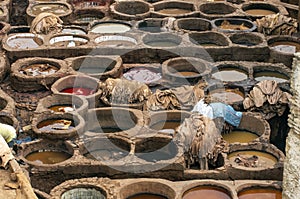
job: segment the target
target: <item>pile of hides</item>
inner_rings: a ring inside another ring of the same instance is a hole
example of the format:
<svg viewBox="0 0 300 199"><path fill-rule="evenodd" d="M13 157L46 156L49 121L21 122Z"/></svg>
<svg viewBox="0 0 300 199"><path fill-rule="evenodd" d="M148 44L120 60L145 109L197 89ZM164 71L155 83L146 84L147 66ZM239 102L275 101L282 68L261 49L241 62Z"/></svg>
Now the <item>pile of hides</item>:
<svg viewBox="0 0 300 199"><path fill-rule="evenodd" d="M144 109L145 110L151 111L168 110L191 110L194 106L200 99L204 98L204 88L208 85L204 82L202 82L194 86L189 86L187 85L166 90L161 90L157 89L155 93L151 95L145 104Z"/></svg>
<svg viewBox="0 0 300 199"><path fill-rule="evenodd" d="M175 136L175 140L184 148L184 155L186 163L188 168L192 165L199 163L201 170L205 170L209 169L209 165L216 166L219 154L225 149L225 142L222 138L220 131L216 127L214 121L198 113L193 113L190 117L185 119L183 123L178 128Z"/></svg>
<svg viewBox="0 0 300 199"><path fill-rule="evenodd" d="M268 120L269 119L277 115L277 116L281 116L283 114L287 107L292 96L288 93L287 92L283 92L278 86L277 82L273 80L264 80L255 85L246 98L244 99L243 104L245 110L250 111L258 112L262 113L264 118Z"/></svg>
<svg viewBox="0 0 300 199"><path fill-rule="evenodd" d="M37 15L35 19L32 21L30 29L30 32L36 34L44 34L46 35L52 33L50 34L60 33L62 30L62 26L63 22L59 17L54 14L50 13L42 13L38 15Z"/></svg>
<svg viewBox="0 0 300 199"><path fill-rule="evenodd" d="M100 98L104 104L108 105L117 104L126 104L141 103L145 101L149 98L152 93L148 86L146 84L133 80L120 79L116 79L108 78L106 81L99 84L100 89L102 90L102 94Z"/></svg>
<svg viewBox="0 0 300 199"><path fill-rule="evenodd" d="M257 28L258 32L260 32L266 35L292 35L292 34L297 32L297 26L298 28L297 20L290 17L285 16L278 13L276 14L268 15L260 19L258 19L256 20Z"/></svg>

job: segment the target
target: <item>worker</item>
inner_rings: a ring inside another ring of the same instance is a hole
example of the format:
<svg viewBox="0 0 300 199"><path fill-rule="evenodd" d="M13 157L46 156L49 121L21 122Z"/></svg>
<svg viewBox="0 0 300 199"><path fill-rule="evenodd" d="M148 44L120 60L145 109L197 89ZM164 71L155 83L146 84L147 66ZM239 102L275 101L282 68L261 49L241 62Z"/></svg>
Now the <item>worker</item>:
<svg viewBox="0 0 300 199"><path fill-rule="evenodd" d="M0 134L8 144L10 148L11 147L12 147L17 136L16 131L16 129L12 126L7 124L1 123L0 124Z"/></svg>
<svg viewBox="0 0 300 199"><path fill-rule="evenodd" d="M238 127L240 123L242 116L242 112L236 111L234 110L232 106L219 102L215 102L208 104L205 103L203 99L201 99L194 107L192 111L193 112L198 112L207 117L211 119L214 119L220 117L224 118L225 121L231 125L235 127Z"/></svg>

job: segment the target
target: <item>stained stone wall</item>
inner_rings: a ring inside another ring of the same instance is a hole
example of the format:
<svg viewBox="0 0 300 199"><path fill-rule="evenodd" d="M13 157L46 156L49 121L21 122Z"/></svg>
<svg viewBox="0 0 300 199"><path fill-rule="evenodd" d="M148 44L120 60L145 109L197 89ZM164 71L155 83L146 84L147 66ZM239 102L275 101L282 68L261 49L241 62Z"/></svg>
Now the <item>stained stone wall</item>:
<svg viewBox="0 0 300 199"><path fill-rule="evenodd" d="M289 120L288 123L291 128L287 139L286 146L286 158L284 166L283 193L283 199L300 199L300 170L299 172L300 164L300 53L296 53L293 62L293 75L291 79L291 88L293 93L293 97L291 103L291 112L289 116Z"/></svg>

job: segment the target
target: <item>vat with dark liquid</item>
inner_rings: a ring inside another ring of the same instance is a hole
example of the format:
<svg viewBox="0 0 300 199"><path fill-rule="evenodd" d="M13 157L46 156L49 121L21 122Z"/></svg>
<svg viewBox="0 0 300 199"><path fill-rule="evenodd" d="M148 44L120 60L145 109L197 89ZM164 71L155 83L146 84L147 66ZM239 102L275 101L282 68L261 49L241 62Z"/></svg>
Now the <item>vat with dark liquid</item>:
<svg viewBox="0 0 300 199"><path fill-rule="evenodd" d="M237 142L242 143L247 143L252 141L258 138L259 136L257 134L244 130L234 130L229 133L223 134L222 135L223 138L226 142L231 143Z"/></svg>
<svg viewBox="0 0 300 199"><path fill-rule="evenodd" d="M74 125L73 125L71 120L59 119L49 119L47 120L41 121L37 126L38 129L42 131L62 130L68 130L74 128Z"/></svg>
<svg viewBox="0 0 300 199"><path fill-rule="evenodd" d="M197 199L201 198L210 199L231 199L231 198L228 192L223 188L222 188L215 186L199 186L194 188L193 188L184 193L182 199Z"/></svg>
<svg viewBox="0 0 300 199"><path fill-rule="evenodd" d="M71 155L65 152L61 151L37 151L29 154L25 157L28 161L30 161L34 162L38 164L56 164L64 161L70 158L71 156Z"/></svg>
<svg viewBox="0 0 300 199"><path fill-rule="evenodd" d="M140 193L138 194L137 194L133 196L128 197L127 199L166 199L168 198L160 195L149 193Z"/></svg>
<svg viewBox="0 0 300 199"><path fill-rule="evenodd" d="M78 87L74 87L70 88L66 88L60 91L60 92L65 93L73 94L77 95L81 95L86 96L91 95L95 93L95 90L90 88Z"/></svg>
<svg viewBox="0 0 300 199"><path fill-rule="evenodd" d="M243 190L238 193L238 198L241 199L281 199L282 197L282 192L279 190L268 188L251 188Z"/></svg>

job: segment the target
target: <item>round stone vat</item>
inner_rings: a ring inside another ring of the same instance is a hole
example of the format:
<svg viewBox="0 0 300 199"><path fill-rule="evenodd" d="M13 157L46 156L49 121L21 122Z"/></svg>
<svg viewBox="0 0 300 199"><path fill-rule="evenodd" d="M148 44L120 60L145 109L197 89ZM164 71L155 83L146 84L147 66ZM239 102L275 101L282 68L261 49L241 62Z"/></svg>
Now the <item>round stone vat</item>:
<svg viewBox="0 0 300 199"><path fill-rule="evenodd" d="M190 2L182 1L172 0L170 1L160 1L153 4L154 11L151 14L152 17L173 17L177 18L184 17L191 17L196 16L199 14L196 12L197 8L196 5Z"/></svg>
<svg viewBox="0 0 300 199"><path fill-rule="evenodd" d="M61 113L68 112L76 112L82 116L84 117L86 115L88 108L88 101L84 98L82 96L70 95L58 94L54 94L40 99L37 107L35 112L37 113L41 113L46 111L59 112L63 112Z"/></svg>
<svg viewBox="0 0 300 199"><path fill-rule="evenodd" d="M146 34L142 39L143 43L148 46L156 48L167 47L174 47L180 45L182 38L179 36L175 34L167 33L148 33L150 34Z"/></svg>
<svg viewBox="0 0 300 199"><path fill-rule="evenodd" d="M11 114L15 116L16 114L15 102L13 98L8 95L7 93L0 89L0 111L2 112Z"/></svg>
<svg viewBox="0 0 300 199"><path fill-rule="evenodd" d="M69 16L72 12L72 10L71 5L65 2L60 2L41 2L33 3L29 4L29 5L26 10L28 24L31 24L32 20L38 15L45 12L52 13L58 16L63 19Z"/></svg>
<svg viewBox="0 0 300 199"><path fill-rule="evenodd" d="M50 38L49 43L52 46L60 48L65 48L81 46L86 44L89 42L89 38L86 36L81 35L67 34L57 34Z"/></svg>
<svg viewBox="0 0 300 199"><path fill-rule="evenodd" d="M180 31L188 32L193 31L208 31L212 29L212 26L211 21L208 20L203 18L180 18L182 19L177 19L174 23L175 30Z"/></svg>
<svg viewBox="0 0 300 199"><path fill-rule="evenodd" d="M11 65L11 73L10 77L11 83L12 88L20 92L25 92L43 90L48 89L55 81L64 76L68 73L68 68L65 61L51 58L34 57L32 58L23 58L18 60Z"/></svg>
<svg viewBox="0 0 300 199"><path fill-rule="evenodd" d="M166 27L164 27L165 23L163 19L157 18L146 18L148 19L141 20L137 22L136 28L139 30L146 32L156 33L163 32L167 31Z"/></svg>
<svg viewBox="0 0 300 199"><path fill-rule="evenodd" d="M250 183L244 183L237 187L238 197L238 199L249 199L253 198L258 199L267 199L265 198L272 199L281 199L282 197L282 189L280 185L275 183L269 183L265 182L257 184L249 182Z"/></svg>
<svg viewBox="0 0 300 199"><path fill-rule="evenodd" d="M90 23L95 20L99 20L105 17L105 15L101 10L97 9L89 8L85 8L87 9L76 9L73 13L70 19L70 23L76 25L84 26L88 26L89 24Z"/></svg>
<svg viewBox="0 0 300 199"><path fill-rule="evenodd" d="M95 42L96 42L98 46L111 47L129 47L137 45L137 41L135 38L127 36L117 35L108 35L106 36L102 36L95 38Z"/></svg>
<svg viewBox="0 0 300 199"><path fill-rule="evenodd" d="M147 137L149 138L144 138L135 140L135 150L134 152L137 157L147 162L155 163L162 162L167 162L171 164L176 161L177 158L178 160L179 151L177 145L172 141L170 137Z"/></svg>
<svg viewBox="0 0 300 199"><path fill-rule="evenodd" d="M105 108L99 108L91 109L88 111L86 129L87 131L92 132L97 134L100 133L116 133L120 132L125 131L136 133L140 128L143 124L143 119L142 112L138 110L134 109L126 108L109 107Z"/></svg>
<svg viewBox="0 0 300 199"><path fill-rule="evenodd" d="M230 144L237 142L242 143L247 143L255 141L265 142L269 142L270 138L270 128L269 123L258 115L254 114L250 112L243 112L243 115L240 123L238 127L234 128L231 132L227 133L222 133L223 139Z"/></svg>
<svg viewBox="0 0 300 199"><path fill-rule="evenodd" d="M191 42L196 45L199 45L203 47L214 47L229 46L230 42L230 40L224 34L212 31L207 31L203 32L193 32L188 34L190 42Z"/></svg>
<svg viewBox="0 0 300 199"><path fill-rule="evenodd" d="M165 78L173 83L180 84L191 84L193 85L199 82L199 80L204 79L209 76L211 72L211 68L208 62L204 60L198 58L186 57L178 57L176 58L172 58L165 61L162 65L162 70L163 78Z"/></svg>
<svg viewBox="0 0 300 199"><path fill-rule="evenodd" d="M116 33L124 33L130 31L132 27L131 24L124 21L94 21L90 23L88 29L89 33L101 34Z"/></svg>
<svg viewBox="0 0 300 199"><path fill-rule="evenodd" d="M6 37L3 40L3 45L5 49L23 49L21 50L28 49L35 49L40 47L43 46L44 42L44 38L40 35L36 35L31 33L17 33L15 34L10 34Z"/></svg>
<svg viewBox="0 0 300 199"><path fill-rule="evenodd" d="M245 97L245 93L243 87L231 85L232 86L226 85L226 86L218 84L216 84L209 87L208 88L208 95L210 95L212 97L213 101L220 101L227 104L234 105L236 109L240 110L242 106L242 103Z"/></svg>
<svg viewBox="0 0 300 199"><path fill-rule="evenodd" d="M120 198L133 199L143 198L147 198L164 199L175 198L176 194L175 190L170 186L169 187L169 182L165 182L164 180L153 180L137 179L135 182L122 186L119 195Z"/></svg>
<svg viewBox="0 0 300 199"><path fill-rule="evenodd" d="M58 140L53 140L40 139L20 145L19 153L22 160L28 164L33 167L52 167L58 165L64 165L73 155L74 151L70 143L66 141Z"/></svg>
<svg viewBox="0 0 300 199"><path fill-rule="evenodd" d="M243 143L239 144L237 143L230 145L226 162L224 163L230 165L227 169L229 174L230 178L235 179L253 179L260 180L264 179L275 180L282 180L283 164L284 158L284 154L278 148L273 145L267 143L253 142L251 143Z"/></svg>
<svg viewBox="0 0 300 199"><path fill-rule="evenodd" d="M113 3L110 7L111 13L113 17L114 18L122 20L138 20L146 18L150 16L150 11L154 9L153 8L152 4L149 3L144 1L138 0L131 0L127 1L121 1Z"/></svg>
<svg viewBox="0 0 300 199"><path fill-rule="evenodd" d="M272 36L268 38L267 42L269 46L270 50L270 61L274 63L283 63L290 68L292 68L292 61L294 54L295 53L300 51L300 43L297 37L287 36L281 35L283 36Z"/></svg>
<svg viewBox="0 0 300 199"><path fill-rule="evenodd" d="M150 65L144 65L142 66L137 66L124 70L123 73L122 77L128 80L134 80L139 82L144 83L150 87L153 86L157 86L160 82L162 78L161 69L157 67Z"/></svg>
<svg viewBox="0 0 300 199"><path fill-rule="evenodd" d="M255 46L262 44L264 39L261 35L253 33L237 33L232 35L228 38L235 44L240 45L248 47Z"/></svg>
<svg viewBox="0 0 300 199"><path fill-rule="evenodd" d="M291 69L288 68L282 64L262 64L258 63L254 66L253 67L253 76L254 80L258 81L269 80L274 80L278 83L288 83L290 80L292 72Z"/></svg>
<svg viewBox="0 0 300 199"><path fill-rule="evenodd" d="M257 26L251 21L246 19L238 18L218 18L213 20L212 21L212 28L217 31L221 32L230 33L248 32L252 32L256 30Z"/></svg>
<svg viewBox="0 0 300 199"><path fill-rule="evenodd" d="M83 35L86 35L87 34L85 28L81 27L82 26L73 25L69 25L67 26L63 26L62 33L65 34Z"/></svg>
<svg viewBox="0 0 300 199"><path fill-rule="evenodd" d="M83 56L71 58L66 59L66 60L71 67L76 71L95 78L102 80L104 80L110 77L112 78L116 78L120 77L121 74L123 69L123 63L121 57L117 56L104 56L98 55L92 56L86 55L88 56Z"/></svg>
<svg viewBox="0 0 300 199"><path fill-rule="evenodd" d="M224 82L238 82L243 81L247 79L249 75L249 69L237 63L237 64L224 63L220 62L222 63L217 64L215 68L213 68L212 73L212 78L214 78Z"/></svg>
<svg viewBox="0 0 300 199"><path fill-rule="evenodd" d="M184 186L181 196L182 199L187 199L204 198L208 197L211 199L231 199L235 197L234 191L231 187L226 184L220 183L213 180L210 181L206 180L208 181L190 183Z"/></svg>
<svg viewBox="0 0 300 199"><path fill-rule="evenodd" d="M97 0L91 0L93 1L87 0L72 0L71 3L75 8L88 8L101 6L105 6L106 2L110 2L109 1Z"/></svg>
<svg viewBox="0 0 300 199"><path fill-rule="evenodd" d="M45 112L38 114L35 115L32 121L32 129L35 134L41 137L45 137L49 139L61 139L74 137L79 135L84 131L85 123L84 119L78 114L74 113L67 112L65 113L55 112L53 113L49 111L50 112Z"/></svg>
<svg viewBox="0 0 300 199"><path fill-rule="evenodd" d="M15 116L11 113L3 112L1 110L0 115L0 123L8 124L9 125L13 126L16 130L18 132L20 128L20 126L19 122Z"/></svg>
<svg viewBox="0 0 300 199"><path fill-rule="evenodd" d="M186 111L172 110L169 111L166 111L152 112L149 117L148 121L146 121L146 125L150 128L156 131L167 132L174 133L178 126L183 122L185 118L187 118L192 114Z"/></svg>
<svg viewBox="0 0 300 199"><path fill-rule="evenodd" d="M115 188L111 185L110 184L110 180L106 178L83 178L79 179L75 179L66 181L58 185L52 189L50 193L51 197L51 198L64 199L77 199L81 198L90 199L100 199L113 198L114 196L115 195L109 193Z"/></svg>
<svg viewBox="0 0 300 199"><path fill-rule="evenodd" d="M202 17L210 19L221 17L231 16L232 14L236 12L237 9L233 4L225 2L207 2L209 3L204 3L199 6L200 17Z"/></svg>
<svg viewBox="0 0 300 199"><path fill-rule="evenodd" d="M252 3L247 3L243 4L242 9L246 14L247 15L254 19L256 18L260 18L266 16L266 15L275 14L281 11L278 8L278 6L268 3L260 2L250 2Z"/></svg>
<svg viewBox="0 0 300 199"><path fill-rule="evenodd" d="M98 106L99 104L99 98L102 93L102 92L99 88L99 80L95 78L85 75L71 75L61 78L54 83L51 88L51 91L56 94L80 95L81 95L86 99L88 100L89 104L89 108L93 108Z"/></svg>
<svg viewBox="0 0 300 199"><path fill-rule="evenodd" d="M83 141L83 145L80 146L80 153L85 157L88 159L104 162L108 163L109 162L116 162L122 159L128 155L129 154L131 145L128 140L124 139L120 137L115 137L109 136L107 137L96 138L92 137L91 139L84 139Z"/></svg>

